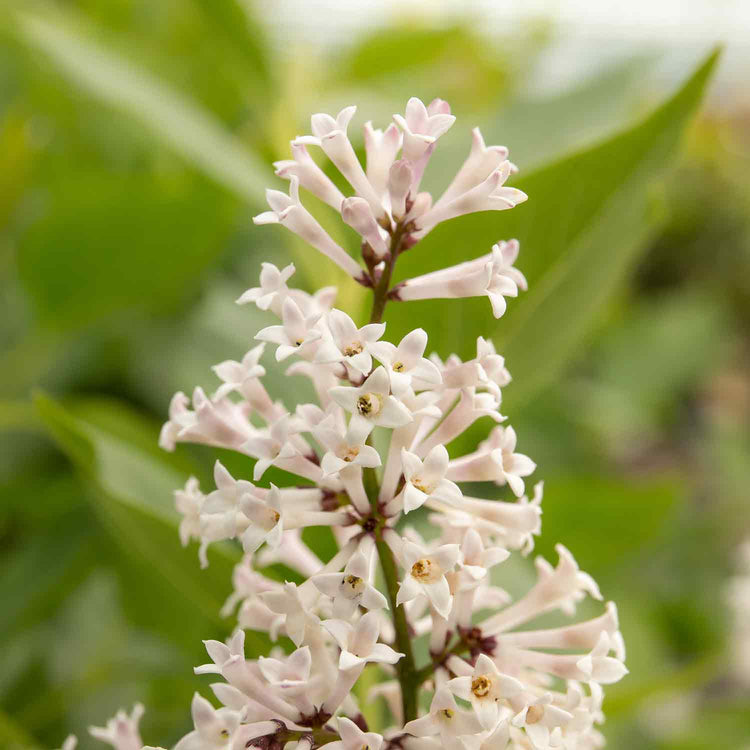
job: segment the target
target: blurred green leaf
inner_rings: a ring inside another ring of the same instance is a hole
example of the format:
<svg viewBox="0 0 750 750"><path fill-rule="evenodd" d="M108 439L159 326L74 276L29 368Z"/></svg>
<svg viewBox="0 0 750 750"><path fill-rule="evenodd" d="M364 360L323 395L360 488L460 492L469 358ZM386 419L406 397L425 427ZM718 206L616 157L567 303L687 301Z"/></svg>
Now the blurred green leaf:
<svg viewBox="0 0 750 750"><path fill-rule="evenodd" d="M654 66L655 57L645 55L634 57L596 72L589 78L562 93L543 96L519 96L500 109L499 113L481 128L487 142L507 144L510 149L511 159L523 169L540 166L559 156L587 145L621 127L633 117L645 94L644 83Z"/></svg>
<svg viewBox="0 0 750 750"><path fill-rule="evenodd" d="M651 480L620 480L604 477L583 476L554 478L545 484L543 528L555 530L553 534L544 534L538 539L536 547L540 553L554 558L553 547L558 541L570 548L583 569L595 571L597 576L617 566L659 534L670 517L678 498L685 493L681 483L673 479ZM638 518L638 523L632 523L633 516Z"/></svg>
<svg viewBox="0 0 750 750"><path fill-rule="evenodd" d="M398 274L403 278L467 259L467 244L473 248L472 255L485 251L500 238L518 237L523 251L519 265L529 279L530 291L510 303L500 326L492 320L486 300L410 303L408 312L389 311L391 329L397 327L396 339L418 319L427 330L441 330L438 348L442 355L454 350L466 357L474 345L464 334L465 330L498 330L495 338L517 381L507 394L516 406L526 401L556 377L592 327L602 306L627 274L660 218L653 205L653 185L670 163L685 127L697 108L720 53L714 52L705 60L679 91L640 123L606 141L535 172L515 183L531 197L527 203L499 215L489 212L460 217L440 225L406 256ZM453 326L439 325L449 305Z"/></svg>
<svg viewBox="0 0 750 750"><path fill-rule="evenodd" d="M149 175L120 175L115 179L105 173L83 174L72 173L52 185L48 212L27 231L20 243L18 261L21 279L33 298L42 323L49 328L67 329L98 323L114 314L129 311L164 311L182 300L188 290L200 284L202 273L224 248L224 242L235 213L234 205L208 183L199 181L187 184L169 185Z"/></svg>
<svg viewBox="0 0 750 750"><path fill-rule="evenodd" d="M16 10L13 14L14 30L25 44L49 58L63 75L107 104L138 120L162 141L217 182L255 205L260 201L267 179L268 169L211 115L131 62L120 57L91 40L80 22L72 22L73 15Z"/></svg>
<svg viewBox="0 0 750 750"><path fill-rule="evenodd" d="M182 549L179 544L176 527L177 515L172 506L172 491L184 484L187 472L181 470L189 464L182 457L161 454L155 443L156 428L122 405L110 401L90 400L67 409L46 396L40 395L35 399L38 412L55 440L90 484L92 506L112 537L131 560L138 574L131 581L147 576L153 579L140 591L135 586L133 593L151 602L151 607L146 610L145 619L159 626L187 631L186 617L193 631L197 626L227 632L230 624L219 619L218 612L230 590L231 571L240 556L221 545L215 545L209 568L199 572L194 548ZM250 637L249 650L263 642L254 642Z"/></svg>
<svg viewBox="0 0 750 750"><path fill-rule="evenodd" d="M4 711L0 710L0 742L6 750L36 750L40 747L26 731L23 726L19 725L11 716L7 715Z"/></svg>

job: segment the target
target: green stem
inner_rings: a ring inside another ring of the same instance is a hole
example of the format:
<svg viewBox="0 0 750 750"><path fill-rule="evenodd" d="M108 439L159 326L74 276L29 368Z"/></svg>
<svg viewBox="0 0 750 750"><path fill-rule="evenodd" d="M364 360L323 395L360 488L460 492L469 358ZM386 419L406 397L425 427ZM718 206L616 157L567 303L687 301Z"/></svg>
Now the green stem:
<svg viewBox="0 0 750 750"><path fill-rule="evenodd" d="M396 637L395 641L396 649L405 655L397 662L396 666L402 693L402 704L405 723L417 718L417 693L420 684L414 658L406 615L403 605L396 605L398 589L398 578L395 560L391 548L380 538L376 543L378 553L385 580L389 603L393 618Z"/></svg>
<svg viewBox="0 0 750 750"><path fill-rule="evenodd" d="M388 293L390 290L390 284L396 261L401 250L401 246L402 240L405 234L405 227L400 223L392 233L389 251L389 256L377 285L374 289L374 294L373 305L371 314L370 323L377 323L381 322L388 299Z"/></svg>
<svg viewBox="0 0 750 750"><path fill-rule="evenodd" d="M404 607L396 603L399 585L397 567L393 552L381 536L387 520L378 504L379 486L377 476L373 468L364 468L363 481L372 508L372 518L378 522L374 533L376 540L376 547L385 581L387 594L394 625L396 650L405 655L395 664L401 688L404 723L417 718L418 706L418 690L421 683L416 667L409 628ZM391 236L389 255L377 284L373 289L374 295L370 323L378 323L382 321L395 265L402 248L402 240L407 233L405 224L398 224Z"/></svg>

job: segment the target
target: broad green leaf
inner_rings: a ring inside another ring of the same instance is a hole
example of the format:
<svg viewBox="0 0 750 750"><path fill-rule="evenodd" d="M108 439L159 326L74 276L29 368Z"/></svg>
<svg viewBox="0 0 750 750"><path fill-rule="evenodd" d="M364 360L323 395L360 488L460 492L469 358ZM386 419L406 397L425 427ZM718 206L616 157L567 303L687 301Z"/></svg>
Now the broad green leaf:
<svg viewBox="0 0 750 750"><path fill-rule="evenodd" d="M476 333L495 331L494 338L506 358L516 381L507 393L515 405L522 404L557 376L594 325L603 306L630 271L660 218L654 206L656 184L673 158L683 132L699 104L719 55L714 51L677 93L641 122L603 142L536 171L515 183L529 195L529 201L510 211L481 213L455 219L441 225L406 255L398 271L400 279L484 254L497 239L515 237L522 241L519 265L529 280L530 290L508 304L508 311L498 324L492 319L487 300L400 303L409 310L389 311L393 339L412 327L416 319L433 335L433 343L443 355L452 351L470 357ZM447 314L451 319L451 326L440 325Z"/></svg>
<svg viewBox="0 0 750 750"><path fill-rule="evenodd" d="M583 148L619 128L636 115L636 110L646 94L644 84L655 63L655 57L645 55L634 57L596 72L589 78L560 94L537 96L521 95L513 99L481 128L487 143L504 143L510 148L511 158L523 170L542 165L574 149Z"/></svg>
<svg viewBox="0 0 750 750"><path fill-rule="evenodd" d="M176 92L130 61L123 59L91 40L79 23L71 21L72 16L15 9L12 13L15 32L26 45L50 59L59 71L73 83L109 105L138 120L163 142L216 181L252 203L261 201L267 177L267 168L210 114L198 108L186 97Z"/></svg>
<svg viewBox="0 0 750 750"><path fill-rule="evenodd" d="M201 624L221 634L229 630L230 622L221 620L217 612L231 589L230 579L233 566L240 556L220 544L209 554L210 567L199 571L194 546L182 550L176 532L177 513L172 509L172 491L185 483L189 463L179 456L161 455L155 443L156 431L154 426L115 402L89 401L67 409L46 396L38 395L35 402L40 415L58 445L70 458L90 485L92 506L111 536L130 559L138 574L130 579L132 583L144 577L152 578L153 591L144 586L139 595L152 600L148 618L164 626L192 615L191 628ZM261 643L249 638L248 650ZM211 634L203 632L197 639Z"/></svg>
<svg viewBox="0 0 750 750"><path fill-rule="evenodd" d="M7 750L39 750L40 746L31 735L30 736L23 726L18 723L9 715L0 708L0 744Z"/></svg>
<svg viewBox="0 0 750 750"><path fill-rule="evenodd" d="M104 173L68 175L50 186L50 210L24 234L19 247L18 260L21 279L33 298L42 323L49 328L65 330L99 323L118 314L168 310L181 302L188 291L198 286L206 269L222 251L236 212L233 201L202 179L190 180L186 184L169 185L150 175L121 175L115 180Z"/></svg>
<svg viewBox="0 0 750 750"><path fill-rule="evenodd" d="M541 554L554 558L554 545L559 542L572 550L582 568L599 576L606 570L612 570L658 535L663 529L684 489L679 482L670 479L639 481L588 476L584 477L554 478L546 482L543 506L543 534L537 539L536 549ZM637 523L631 522L634 517L638 519Z"/></svg>

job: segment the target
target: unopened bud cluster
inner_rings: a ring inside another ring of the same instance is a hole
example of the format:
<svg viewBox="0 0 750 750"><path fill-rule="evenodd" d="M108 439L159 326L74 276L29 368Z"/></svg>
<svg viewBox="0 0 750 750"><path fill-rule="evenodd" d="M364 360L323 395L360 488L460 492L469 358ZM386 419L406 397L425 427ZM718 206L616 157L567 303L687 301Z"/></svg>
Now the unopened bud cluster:
<svg viewBox="0 0 750 750"><path fill-rule="evenodd" d="M384 131L364 125L365 168L346 134L356 108L312 116L311 134L292 141L292 159L275 163L277 175L291 182L289 193L267 190L269 209L254 221L283 224L373 292L373 318L363 325L335 306L336 289L326 288L312 295L288 285L295 268L263 264L259 284L237 300L274 313L279 322L256 333L257 344L239 361L224 361L213 368L221 383L215 393L175 394L159 442L167 451L184 441L236 451L255 460L253 477L235 476L216 462L213 488L201 488L193 477L176 494L182 543L199 540L201 565L208 565L207 547L218 540L237 539L245 551L222 615L238 617L238 628L228 642L206 641L209 661L194 671L222 678L211 686L220 709L196 693L192 708L195 729L178 743L175 750L238 750L251 747L345 750L417 750L588 749L602 746L602 685L619 680L626 672L615 606L608 602L594 619L555 624L573 616L584 598L602 599L596 584L559 544L557 565L536 558L536 583L515 599L502 588L504 563L514 554L529 554L540 529L542 482L527 491L526 478L535 473L535 462L518 450L516 433L500 413L502 390L512 380L501 355L480 335L472 359L427 355L427 332L417 327L398 342L384 340L383 310L389 301L488 296L496 318L527 283L514 265L520 248L514 239L499 242L475 259L390 286L391 274L401 252L419 252L419 241L439 223L470 212L510 209L527 197L504 183L515 170L504 147L487 145L476 128L468 157L440 199L420 190L422 176L440 138L455 122L446 101L436 100L426 107L415 97ZM277 361L289 361L286 376L309 378L318 402L285 404L272 400L263 383L268 348ZM343 220L361 236L362 264L336 243L301 203L300 188L339 211ZM142 707L120 714L94 735L121 750L142 750L137 726ZM486 438L466 455L450 455L446 447L483 416L496 422ZM329 526L338 547L332 559L322 560L303 540L302 529ZM269 655L245 658L244 630L267 632L277 645ZM352 188L346 197L311 156L307 147L320 148ZM385 725L368 727L361 703L381 699ZM509 488L503 500L474 497L477 482ZM263 482L270 466L288 473L283 487ZM410 524L418 508L431 529L426 540ZM422 637L428 644L428 660L417 663L414 642ZM289 572L285 581L272 573L281 565ZM560 613L540 625L538 617Z"/></svg>

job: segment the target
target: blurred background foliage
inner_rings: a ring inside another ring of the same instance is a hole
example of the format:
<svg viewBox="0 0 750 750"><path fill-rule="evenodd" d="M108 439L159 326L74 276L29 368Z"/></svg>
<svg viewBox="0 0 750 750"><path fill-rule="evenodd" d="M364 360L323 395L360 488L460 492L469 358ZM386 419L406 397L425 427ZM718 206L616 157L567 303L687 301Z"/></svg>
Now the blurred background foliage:
<svg viewBox="0 0 750 750"><path fill-rule="evenodd" d="M747 108L731 88L697 112L716 59L708 58L672 92L651 75L657 58L640 53L596 71L572 88L542 96L529 92L527 73L555 36L544 22L499 39L478 35L475 24L441 25L415 21L368 32L331 50L299 41L291 52L272 43L248 0L72 0L56 2L0 3L0 644L0 747L49 747L139 699L147 705L144 738L164 745L186 732L190 694L208 686L190 670L204 660L201 638L227 636L232 623L219 617L237 550L214 550L208 571L199 571L194 549L179 548L170 493L192 472L208 485L214 452L188 447L166 456L155 445L171 393L200 384L213 389L210 364L244 354L264 315L232 303L256 279L261 259L297 264L296 284L309 288L341 282L339 306L363 310L363 293L281 231L253 227L251 216L263 208L263 186L276 184L269 162L286 156L289 139L307 130L307 115L358 101L361 116L384 124L410 95L449 100L460 122L442 141L427 187L443 186L468 149L468 128L479 123L488 143L507 143L531 200L511 213L460 218L439 228L403 260L401 276L479 255L499 238L518 236L531 289L497 324L484 301L390 305L387 317L392 341L419 319L438 353L471 356L476 333L493 336L515 377L503 406L547 483L539 553L554 556L553 543L564 542L619 606L632 675L608 692L606 730L610 748L690 750L739 747L750 735L750 700L727 676L727 617L722 594L736 542L750 530L747 508L750 435L750 140ZM273 378L274 395L300 402L308 386L298 379ZM355 252L354 236L315 206L324 224ZM230 470L249 472L249 460L226 455ZM258 634L249 648L266 647Z"/></svg>

